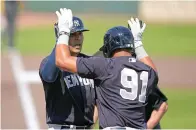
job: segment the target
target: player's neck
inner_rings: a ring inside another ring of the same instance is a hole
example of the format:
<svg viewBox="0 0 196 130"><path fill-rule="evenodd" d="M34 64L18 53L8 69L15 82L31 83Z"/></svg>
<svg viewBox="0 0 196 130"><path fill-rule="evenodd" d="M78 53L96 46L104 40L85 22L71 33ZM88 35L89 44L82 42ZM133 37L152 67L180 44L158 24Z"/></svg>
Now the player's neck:
<svg viewBox="0 0 196 130"><path fill-rule="evenodd" d="M74 53L70 51L71 56L77 57L78 55L78 53Z"/></svg>
<svg viewBox="0 0 196 130"><path fill-rule="evenodd" d="M127 56L132 56L130 52L127 50L121 50L119 51L115 51L114 55L112 56L114 57Z"/></svg>

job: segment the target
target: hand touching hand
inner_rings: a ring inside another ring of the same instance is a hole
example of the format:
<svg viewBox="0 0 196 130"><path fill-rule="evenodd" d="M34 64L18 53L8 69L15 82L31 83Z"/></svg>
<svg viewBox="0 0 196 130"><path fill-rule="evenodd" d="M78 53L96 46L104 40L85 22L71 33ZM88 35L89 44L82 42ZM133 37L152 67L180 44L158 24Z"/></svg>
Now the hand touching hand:
<svg viewBox="0 0 196 130"><path fill-rule="evenodd" d="M70 34L71 29L73 25L72 18L73 18L72 13L73 12L69 9L64 8L60 8L60 11L56 11L56 14L58 18L58 23L59 33L65 32L69 34Z"/></svg>

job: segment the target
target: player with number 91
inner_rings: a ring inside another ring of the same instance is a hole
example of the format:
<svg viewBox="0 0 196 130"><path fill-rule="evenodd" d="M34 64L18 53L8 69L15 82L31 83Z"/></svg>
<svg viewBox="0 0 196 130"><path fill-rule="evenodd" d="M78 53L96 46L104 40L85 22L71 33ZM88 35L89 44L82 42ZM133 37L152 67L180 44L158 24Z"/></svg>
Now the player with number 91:
<svg viewBox="0 0 196 130"><path fill-rule="evenodd" d="M68 34L72 24L72 12L68 9L64 9L64 11L58 14L58 25L61 30L67 32L62 34L64 35L59 36L56 47L56 65L63 70L67 70L74 73L78 73L82 77L92 79L94 79L94 82L98 85L96 89L97 93L97 101L99 117L99 127L102 129L119 129L123 128L148 129L145 119L145 106L147 105L149 96L160 90L156 87L158 83L158 76L156 72L153 68L151 61L149 60L147 65L137 60L134 56L136 51L134 41L134 35L137 34L137 35L143 31L139 29L139 33L135 33L134 30L137 31L138 24L131 25L133 29L132 31L128 28L121 26L116 26L110 29L106 32L104 36L104 40L103 51L108 58L98 57L83 58L79 57L71 57L68 47L68 42L69 38ZM142 57L146 56L143 50ZM142 43L138 43L138 47L140 47Z"/></svg>

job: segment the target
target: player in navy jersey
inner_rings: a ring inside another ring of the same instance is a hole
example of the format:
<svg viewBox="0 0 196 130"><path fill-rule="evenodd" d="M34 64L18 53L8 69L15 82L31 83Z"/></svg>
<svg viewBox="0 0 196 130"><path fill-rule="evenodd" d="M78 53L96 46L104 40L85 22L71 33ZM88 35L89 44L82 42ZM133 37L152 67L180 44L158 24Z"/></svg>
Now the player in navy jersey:
<svg viewBox="0 0 196 130"><path fill-rule="evenodd" d="M129 128L144 129L148 128L146 121L145 111L146 111L145 107L147 104L150 96L156 93L161 91L156 87L158 83L158 76L154 69L153 70L154 66L149 58L142 59L149 61L147 65L140 61L135 58L134 35L137 33L134 33L134 28L137 28L138 24L132 24L132 33L128 28L121 26L117 26L112 28L107 31L104 37L104 41L103 52L109 58L95 57L83 58L79 57L75 57L71 56L68 47L68 42L71 28L73 25L72 18L72 14L71 10L63 8L65 9L60 9L60 12L57 11L56 13L58 17L58 26L61 30L59 36L56 47L56 65L60 68L74 73L78 73L81 77L93 79L97 86L96 90L97 94L97 102L99 114L100 124L100 128ZM144 55L144 51L138 56L143 57ZM141 35L144 29L145 28L141 28ZM138 43L139 47L142 43ZM157 118L156 122L160 120Z"/></svg>
<svg viewBox="0 0 196 130"><path fill-rule="evenodd" d="M146 107L146 112L145 117L146 115L146 120L148 127L148 128L152 129L154 125L154 124L158 124L154 127L154 129L161 129L160 123L152 123L157 119L155 118L159 118L159 119L164 115L167 110L167 106L168 107L166 100L167 102L167 97L162 93L158 91L157 92L150 96L149 99L148 103ZM92 56L105 57L107 58L107 54L106 56L103 51L103 46ZM141 41L142 40L142 36L141 34L139 39L135 36L136 38L134 40L134 45L135 43L137 47L137 43ZM136 17L136 20L132 19L133 20L128 20L129 22L128 26L131 30L130 24L131 25L138 20ZM140 19L138 23L140 23L140 28L143 28L143 25L145 25ZM138 60L140 60L139 58L141 57L137 57ZM136 50L140 47L138 47L134 49L136 49ZM137 53L138 55L138 52Z"/></svg>
<svg viewBox="0 0 196 130"><path fill-rule="evenodd" d="M78 75L74 73L71 73L67 71L63 71L55 65L55 47L51 54L43 59L40 66L39 72L43 85L45 94L46 108L46 122L50 128L59 129L87 129L92 128L92 125L97 121L98 115L96 108L94 82L92 79L83 78ZM72 56L79 57L90 57L86 55L81 53L80 52L82 48L83 40L83 32L88 30L84 28L83 23L81 19L77 17L73 17L73 24L70 35L69 40L69 50ZM56 23L55 28L56 40L59 36L58 33L59 29Z"/></svg>

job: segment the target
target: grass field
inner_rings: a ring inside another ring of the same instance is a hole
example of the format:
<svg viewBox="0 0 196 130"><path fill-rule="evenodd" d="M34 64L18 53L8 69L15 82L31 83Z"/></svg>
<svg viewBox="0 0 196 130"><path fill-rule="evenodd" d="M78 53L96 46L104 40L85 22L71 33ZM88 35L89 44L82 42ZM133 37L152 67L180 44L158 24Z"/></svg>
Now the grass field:
<svg viewBox="0 0 196 130"><path fill-rule="evenodd" d="M171 88L167 87L169 88L162 89L165 93L167 96L169 100L168 101L169 107L168 111L164 117L161 123L162 123L162 127L166 129L183 129L183 128L187 129L196 128L196 111L195 113L196 108L196 104L195 99L196 99L196 95L195 93L196 89L177 88Z"/></svg>
<svg viewBox="0 0 196 130"><path fill-rule="evenodd" d="M196 24L194 25L147 25L146 30L143 37L143 42L146 49L150 55L157 56L196 56L196 31L195 33L196 28ZM53 25L48 26L33 28L29 28L18 31L16 39L17 47L24 54L44 55L49 53L53 47L55 43L55 39L54 34ZM92 19L85 19L85 26L92 31L84 33L85 39L84 41L83 52L90 54L93 54L102 45L104 33L111 27L119 25L127 26L126 21L122 18L118 20L110 19L106 19L102 20Z"/></svg>

